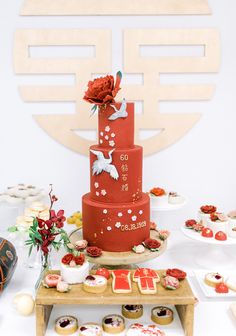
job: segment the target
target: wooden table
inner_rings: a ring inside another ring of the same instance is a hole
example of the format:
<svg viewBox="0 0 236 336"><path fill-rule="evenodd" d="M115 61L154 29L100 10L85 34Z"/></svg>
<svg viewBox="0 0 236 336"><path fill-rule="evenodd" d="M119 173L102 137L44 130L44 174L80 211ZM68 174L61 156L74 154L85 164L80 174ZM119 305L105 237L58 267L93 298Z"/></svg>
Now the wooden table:
<svg viewBox="0 0 236 336"><path fill-rule="evenodd" d="M53 305L94 305L135 304L175 305L181 321L186 336L193 336L194 309L195 299L187 279L182 281L180 287L176 290L165 290L160 283L157 286L157 294L153 295L144 295L139 292L137 284L133 282L132 285L133 290L132 293L126 294L114 294L111 287L111 280L110 278L106 291L101 294L93 294L83 291L81 284L73 285L71 290L67 293L58 293L55 288L49 289L45 288L41 285L37 291L36 300L36 330L37 336L44 336L46 331ZM164 271L158 271L158 272L161 277ZM59 273L57 270L52 273Z"/></svg>

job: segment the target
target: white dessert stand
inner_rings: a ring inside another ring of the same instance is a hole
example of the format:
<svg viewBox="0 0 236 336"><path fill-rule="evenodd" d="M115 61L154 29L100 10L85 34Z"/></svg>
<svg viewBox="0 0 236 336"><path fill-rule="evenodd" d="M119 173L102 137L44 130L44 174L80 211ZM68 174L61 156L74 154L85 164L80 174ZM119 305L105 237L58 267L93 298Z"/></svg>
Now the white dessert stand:
<svg viewBox="0 0 236 336"><path fill-rule="evenodd" d="M200 233L190 229L187 229L183 226L180 228L184 235L191 239L199 242L206 245L198 252L195 258L196 263L200 266L204 268L209 269L216 270L220 268L231 268L235 265L235 261L232 256L228 254L225 250L226 247L236 245L236 239L230 237L225 241L219 241L214 238L208 238L202 237Z"/></svg>
<svg viewBox="0 0 236 336"><path fill-rule="evenodd" d="M162 218L161 214L162 212L164 216L165 215L165 212L169 212L178 210L185 206L187 203L187 199L188 198L184 197L184 201L182 203L176 204L172 204L168 203L164 204L160 204L159 206L155 206L155 207L151 205L151 209L150 207L151 213L151 221L157 223L159 229L172 229L168 227L167 226L164 217Z"/></svg>
<svg viewBox="0 0 236 336"><path fill-rule="evenodd" d="M163 241L160 240L156 231L151 229L150 237L158 240L162 243L157 252L152 252L146 248L144 253L140 254L137 254L132 251L128 252L110 252L104 251L100 257L94 258L87 256L87 260L91 263L98 265L109 266L109 268L120 268L122 265L122 268L136 268L135 264L140 263L146 262L146 261L154 259L160 256L166 250L167 244L167 240ZM78 229L71 232L69 236L71 243L73 244L77 241L82 239L82 229Z"/></svg>

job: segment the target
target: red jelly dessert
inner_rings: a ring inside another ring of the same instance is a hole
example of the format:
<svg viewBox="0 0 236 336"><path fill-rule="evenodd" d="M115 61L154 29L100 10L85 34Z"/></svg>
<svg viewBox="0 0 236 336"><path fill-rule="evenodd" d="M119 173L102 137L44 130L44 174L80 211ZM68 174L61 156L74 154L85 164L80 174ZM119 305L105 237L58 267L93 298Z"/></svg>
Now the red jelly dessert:
<svg viewBox="0 0 236 336"><path fill-rule="evenodd" d="M228 293L229 291L228 286L224 283L223 282L221 283L216 285L215 290L217 293Z"/></svg>

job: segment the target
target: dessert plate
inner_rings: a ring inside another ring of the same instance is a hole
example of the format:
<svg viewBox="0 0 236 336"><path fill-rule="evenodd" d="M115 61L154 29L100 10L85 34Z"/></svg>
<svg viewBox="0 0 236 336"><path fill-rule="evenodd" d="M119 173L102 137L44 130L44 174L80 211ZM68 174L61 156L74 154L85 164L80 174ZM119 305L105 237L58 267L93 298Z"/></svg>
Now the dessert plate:
<svg viewBox="0 0 236 336"><path fill-rule="evenodd" d="M211 270L197 270L199 271L194 271L196 278L197 281L201 289L206 297L211 298L235 298L236 296L236 292L229 289L229 292L227 293L217 293L214 288L207 285L204 281L205 276L207 273L214 272ZM227 277L232 275L236 276L236 272L223 270L221 271L216 271L224 277L224 279L227 279Z"/></svg>
<svg viewBox="0 0 236 336"><path fill-rule="evenodd" d="M186 205L187 201L187 199L188 198L184 197L184 201L183 202L178 204L174 204L168 203L161 205L155 207L151 206L151 211L168 211L177 210L181 208Z"/></svg>
<svg viewBox="0 0 236 336"><path fill-rule="evenodd" d="M214 238L207 238L202 236L201 233L195 231L187 228L184 226L182 226L181 229L184 234L188 237L192 239L196 240L200 242L215 245L219 245L223 246L232 245L236 245L236 238L234 238L228 237L226 241L221 241L217 240L213 237Z"/></svg>

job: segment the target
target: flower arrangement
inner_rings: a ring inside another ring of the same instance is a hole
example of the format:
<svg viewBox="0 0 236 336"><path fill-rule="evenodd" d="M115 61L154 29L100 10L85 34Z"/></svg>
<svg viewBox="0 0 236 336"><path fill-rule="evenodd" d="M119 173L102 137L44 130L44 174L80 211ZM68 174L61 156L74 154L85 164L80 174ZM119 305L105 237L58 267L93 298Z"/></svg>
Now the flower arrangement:
<svg viewBox="0 0 236 336"><path fill-rule="evenodd" d="M50 201L49 214L49 219L43 219L38 217L34 217L32 226L30 226L29 231L29 239L27 239L25 243L29 248L29 256L31 253L33 248L36 248L41 251L42 259L42 265L43 271L49 268L50 264L50 254L51 248L55 248L58 251L63 244L66 249L70 251L68 247L70 241L68 236L66 232L63 228L66 218L64 215L64 210L60 210L56 212L52 209L55 202L58 200L56 196L52 194L52 185L50 185L49 197Z"/></svg>
<svg viewBox="0 0 236 336"><path fill-rule="evenodd" d="M217 209L215 206L211 205L205 205L200 207L200 211L205 214L208 214L215 213Z"/></svg>
<svg viewBox="0 0 236 336"><path fill-rule="evenodd" d="M165 190L161 188L156 187L154 188L153 188L150 190L150 194L154 196L161 196L166 195L166 194Z"/></svg>
<svg viewBox="0 0 236 336"><path fill-rule="evenodd" d="M222 213L216 212L215 213L211 213L210 216L210 220L214 222L226 222L228 219L226 215Z"/></svg>
<svg viewBox="0 0 236 336"><path fill-rule="evenodd" d="M101 107L105 108L108 104L112 104L115 103L115 98L117 94L120 89L120 83L122 78L122 74L119 70L116 75L116 81L112 75L108 75L104 77L97 78L92 81L89 81L88 86L88 88L83 98L86 101L94 105L92 108L92 114L96 112L98 106Z"/></svg>

